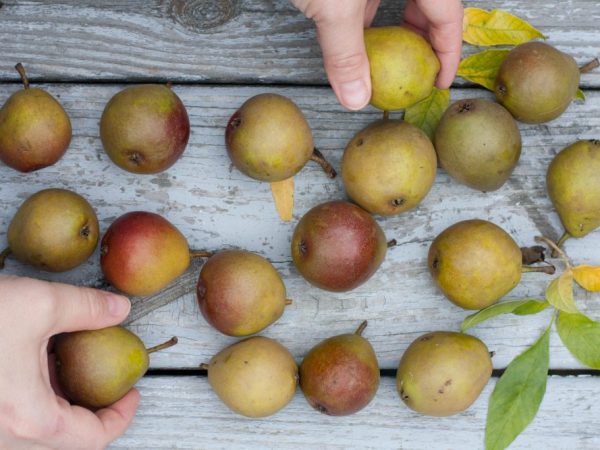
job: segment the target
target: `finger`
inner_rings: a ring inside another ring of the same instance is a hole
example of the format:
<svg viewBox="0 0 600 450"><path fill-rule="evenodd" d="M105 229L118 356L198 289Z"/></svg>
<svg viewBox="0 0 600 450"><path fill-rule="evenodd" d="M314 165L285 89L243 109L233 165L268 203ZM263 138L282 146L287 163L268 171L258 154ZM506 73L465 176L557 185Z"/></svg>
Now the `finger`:
<svg viewBox="0 0 600 450"><path fill-rule="evenodd" d="M132 421L139 403L140 397L139 392L133 388L129 393L108 408L101 409L94 413L82 407L69 405L66 401L60 400L60 417L61 429L50 439L50 443L56 448L68 450L73 449L88 448L92 449L105 447L124 433Z"/></svg>
<svg viewBox="0 0 600 450"><path fill-rule="evenodd" d="M108 292L94 289L55 283L53 287L52 323L50 330L52 334L82 330L98 329L119 324L125 319L130 309L130 301L125 297Z"/></svg>
<svg viewBox="0 0 600 450"><path fill-rule="evenodd" d="M372 22L376 16L377 10L380 4L380 0L368 0L365 10L364 19L364 28L370 27Z"/></svg>
<svg viewBox="0 0 600 450"><path fill-rule="evenodd" d="M436 81L436 86L441 89L446 89L450 87L455 77L461 57L462 49L462 29L452 24L447 24L437 27L430 28L430 39L432 46L436 53L440 62L441 68Z"/></svg>
<svg viewBox="0 0 600 450"><path fill-rule="evenodd" d="M323 54L324 64L330 83L337 97L342 105L351 110L358 110L367 105L370 99L371 91L370 70L364 43L363 30L364 2L360 10L351 11L350 7L344 9L343 13L336 16L323 18L315 18L317 29L317 33ZM361 2L351 2L355 7Z"/></svg>

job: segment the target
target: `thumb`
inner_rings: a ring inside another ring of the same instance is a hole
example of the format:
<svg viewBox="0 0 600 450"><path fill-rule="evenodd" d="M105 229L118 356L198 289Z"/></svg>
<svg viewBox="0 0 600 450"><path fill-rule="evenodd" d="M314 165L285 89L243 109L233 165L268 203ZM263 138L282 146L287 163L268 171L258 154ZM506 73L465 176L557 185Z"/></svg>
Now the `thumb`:
<svg viewBox="0 0 600 450"><path fill-rule="evenodd" d="M338 17L323 19L316 19L317 34L323 54L324 65L331 85L338 99L342 105L351 110L359 110L368 104L371 94L370 68L365 48L363 32L364 18L364 9L355 12L347 11Z"/></svg>
<svg viewBox="0 0 600 450"><path fill-rule="evenodd" d="M54 284L52 324L51 329L52 334L82 330L99 329L119 324L126 318L130 310L130 301L125 297L108 292L89 288L78 287L64 284Z"/></svg>

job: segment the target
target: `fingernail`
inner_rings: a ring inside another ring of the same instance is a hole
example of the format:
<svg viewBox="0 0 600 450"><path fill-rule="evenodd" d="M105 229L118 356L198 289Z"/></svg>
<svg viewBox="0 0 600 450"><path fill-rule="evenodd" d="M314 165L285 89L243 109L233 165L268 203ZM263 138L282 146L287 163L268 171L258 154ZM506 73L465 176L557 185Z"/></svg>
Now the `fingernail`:
<svg viewBox="0 0 600 450"><path fill-rule="evenodd" d="M363 80L358 79L341 84L339 88L343 103L348 108L354 110L358 110L367 105L370 100L367 87Z"/></svg>
<svg viewBox="0 0 600 450"><path fill-rule="evenodd" d="M126 316L129 312L131 305L129 300L125 297L113 294L107 294L106 298L108 303L108 312L113 316L121 317Z"/></svg>

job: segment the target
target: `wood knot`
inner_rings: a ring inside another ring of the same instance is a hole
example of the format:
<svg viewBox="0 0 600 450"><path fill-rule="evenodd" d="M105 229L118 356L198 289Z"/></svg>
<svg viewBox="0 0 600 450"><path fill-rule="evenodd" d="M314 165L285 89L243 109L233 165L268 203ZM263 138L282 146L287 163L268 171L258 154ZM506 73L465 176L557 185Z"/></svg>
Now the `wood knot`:
<svg viewBox="0 0 600 450"><path fill-rule="evenodd" d="M211 29L227 23L239 14L239 0L171 0L168 11L171 18L185 27L197 32Z"/></svg>

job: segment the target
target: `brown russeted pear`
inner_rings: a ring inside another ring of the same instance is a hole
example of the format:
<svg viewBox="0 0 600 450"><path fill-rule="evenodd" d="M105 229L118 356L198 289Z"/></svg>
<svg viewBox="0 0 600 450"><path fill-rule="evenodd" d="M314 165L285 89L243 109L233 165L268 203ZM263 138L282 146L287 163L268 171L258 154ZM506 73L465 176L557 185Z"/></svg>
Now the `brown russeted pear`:
<svg viewBox="0 0 600 450"><path fill-rule="evenodd" d="M568 146L556 155L548 168L547 177L547 187L549 195L559 215L566 232L559 242L559 246L569 237L583 237L600 226L600 140L582 140Z"/></svg>
<svg viewBox="0 0 600 450"><path fill-rule="evenodd" d="M312 132L302 112L293 101L282 95L271 93L263 93L250 98L232 115L226 127L225 140L228 154L235 167L248 176L261 181L275 182L287 179L299 172L310 159L320 164L330 177L335 177L335 171L314 146Z"/></svg>
<svg viewBox="0 0 600 450"><path fill-rule="evenodd" d="M259 332L277 320L283 313L286 303L286 288L278 272L269 261L258 255L247 251L227 250L211 256L201 269L196 288L197 298L201 312L207 321L218 330L230 336L246 336Z"/></svg>
<svg viewBox="0 0 600 450"><path fill-rule="evenodd" d="M165 287L185 272L189 266L191 257L203 257L211 254L202 252L190 252L186 238L173 224L158 214L142 211L133 211L125 214L116 219L108 228L101 241L101 269L107 281L121 291L129 295L140 296L152 295Z"/></svg>
<svg viewBox="0 0 600 450"><path fill-rule="evenodd" d="M275 340L260 336L255 336L236 343L224 349L214 356L209 363L200 366L207 369L209 383L218 396L230 409L239 414L249 417L264 417L274 414L288 404L294 396L298 381L298 368L294 359L288 350Z"/></svg>
<svg viewBox="0 0 600 450"><path fill-rule="evenodd" d="M311 349L304 358L300 366L300 386L309 404L319 411L328 415L339 416L353 414L364 408L374 397L379 386L380 376L378 362L373 348L367 339L361 335L367 324L366 320L360 326L355 333L335 336L324 340Z"/></svg>
<svg viewBox="0 0 600 450"><path fill-rule="evenodd" d="M331 201L319 205L308 211L297 224L292 237L291 250L294 263L301 275L312 284L320 288L332 291L347 291L355 288L369 279L381 265L387 250L386 238L382 230L373 217L360 207L345 201Z"/></svg>
<svg viewBox="0 0 600 450"><path fill-rule="evenodd" d="M55 164L65 153L70 143L72 136L71 123L69 117L59 102L47 92L38 88L30 88L24 67L20 63L15 67L21 76L24 85L23 89L12 94L0 110L0 160L10 167L22 172L31 172Z"/></svg>
<svg viewBox="0 0 600 450"><path fill-rule="evenodd" d="M496 302L518 285L523 272L535 272L554 273L554 266L528 267L522 266L522 253L514 239L500 227L488 221L475 219L459 222L447 228L434 239L429 250L428 259L428 266L434 281L447 298L456 305L466 309L482 309Z"/></svg>
<svg viewBox="0 0 600 450"><path fill-rule="evenodd" d="M102 329L81 331L58 335L55 340L54 347L56 358L56 374L59 385L67 397L72 403L89 408L103 408L114 403L123 397L147 371L149 364L149 354L176 344L177 338L173 338L166 343L147 349L137 335L119 325Z"/></svg>
<svg viewBox="0 0 600 450"><path fill-rule="evenodd" d="M492 366L490 354L485 344L477 338L466 334L454 332L433 332L419 337L410 345L401 358L397 373L397 389L401 398L408 407L422 414L433 416L446 416L453 415L465 410L478 398L491 376Z"/></svg>
<svg viewBox="0 0 600 450"><path fill-rule="evenodd" d="M369 28L364 31L365 45L369 61L372 86L371 105L382 110L389 111L404 109L426 98L431 94L440 66L439 61L430 44L421 36L405 27L394 26Z"/></svg>
<svg viewBox="0 0 600 450"><path fill-rule="evenodd" d="M186 109L179 97L175 94L169 85L158 85L147 84L125 88L113 96L106 106L102 115L100 125L100 137L106 153L115 164L123 169L133 173L148 174L161 172L169 168L180 158L186 147L190 133L190 124Z"/></svg>
<svg viewBox="0 0 600 450"><path fill-rule="evenodd" d="M95 250L99 235L99 225L94 209L85 199L78 194L69 190L53 188L40 191L30 196L20 207L10 223L7 234L8 246L0 255L0 268L3 268L5 258L10 254L20 261L40 269L52 272L62 272L75 268L87 260Z"/></svg>
<svg viewBox="0 0 600 450"><path fill-rule="evenodd" d="M510 176L518 162L521 152L521 135L517 124L509 112L498 103L485 99L465 99L454 103L446 110L439 123L435 132L434 144L441 165L453 178L472 188L487 192L499 189Z"/></svg>
<svg viewBox="0 0 600 450"><path fill-rule="evenodd" d="M543 42L528 42L514 47L503 61L498 72L494 85L494 90L497 99L517 120L527 123L544 123L559 117L567 108L575 97L580 82L580 71L574 59L570 56Z"/></svg>
<svg viewBox="0 0 600 450"><path fill-rule="evenodd" d="M430 190L434 182L437 169L436 153L432 144L427 135L415 126L400 120L378 120L357 133L347 145L342 158L341 169L344 186L350 198L370 213L387 216L399 214L412 208L419 204Z"/></svg>

